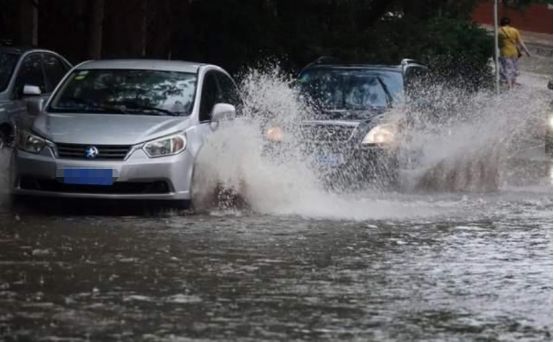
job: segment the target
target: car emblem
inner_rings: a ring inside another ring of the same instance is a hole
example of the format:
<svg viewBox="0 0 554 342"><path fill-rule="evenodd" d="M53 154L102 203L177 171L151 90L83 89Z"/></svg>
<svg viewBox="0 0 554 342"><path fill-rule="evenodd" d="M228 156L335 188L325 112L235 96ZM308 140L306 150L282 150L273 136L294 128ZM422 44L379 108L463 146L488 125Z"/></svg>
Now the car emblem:
<svg viewBox="0 0 554 342"><path fill-rule="evenodd" d="M85 149L85 158L88 159L94 159L98 156L99 152L98 148L97 148L94 146L90 146Z"/></svg>

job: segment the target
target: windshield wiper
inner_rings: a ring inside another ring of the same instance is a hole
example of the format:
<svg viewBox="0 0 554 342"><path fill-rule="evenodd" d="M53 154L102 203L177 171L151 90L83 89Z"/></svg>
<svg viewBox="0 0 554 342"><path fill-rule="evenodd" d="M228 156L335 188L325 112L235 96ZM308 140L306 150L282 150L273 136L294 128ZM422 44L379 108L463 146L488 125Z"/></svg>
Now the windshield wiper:
<svg viewBox="0 0 554 342"><path fill-rule="evenodd" d="M124 111L128 113L130 109L134 114L138 111L146 111L155 112L159 114L163 114L171 116L179 116L180 114L179 112L175 112L161 108L157 107L138 104L139 103L121 101L123 102L109 102L109 104L119 106ZM145 114L147 113L142 113Z"/></svg>
<svg viewBox="0 0 554 342"><path fill-rule="evenodd" d="M93 102L93 101L82 98L74 97L64 97L58 102L75 102L73 103L84 105L83 108L62 107L58 106L54 107L54 106L50 107L54 110L62 111L67 112L88 111L92 111L104 113L109 113L111 112L119 114L128 114L123 108L115 106L110 106L100 105Z"/></svg>
<svg viewBox="0 0 554 342"><path fill-rule="evenodd" d="M168 110L162 108L146 106L134 106L132 107L126 107L126 109L129 109L135 111L148 111L160 113L172 116L179 116L179 113Z"/></svg>
<svg viewBox="0 0 554 342"><path fill-rule="evenodd" d="M381 78L382 77L377 77L378 80L386 94L387 98L387 105L391 108L394 101L394 99L385 83Z"/></svg>

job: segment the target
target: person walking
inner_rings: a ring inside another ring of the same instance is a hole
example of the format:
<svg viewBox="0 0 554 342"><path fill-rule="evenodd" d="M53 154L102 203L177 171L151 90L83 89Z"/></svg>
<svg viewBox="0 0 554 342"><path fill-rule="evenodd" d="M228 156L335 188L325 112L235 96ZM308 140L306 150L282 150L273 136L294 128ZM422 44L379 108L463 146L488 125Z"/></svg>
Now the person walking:
<svg viewBox="0 0 554 342"><path fill-rule="evenodd" d="M518 60L522 54L522 49L530 58L531 54L524 43L518 30L510 25L511 21L508 17L503 17L500 22L500 28L498 33L499 37L500 54L499 58L500 66L500 75L502 80L507 84L508 88L513 88L516 84L516 80L519 73L518 70Z"/></svg>

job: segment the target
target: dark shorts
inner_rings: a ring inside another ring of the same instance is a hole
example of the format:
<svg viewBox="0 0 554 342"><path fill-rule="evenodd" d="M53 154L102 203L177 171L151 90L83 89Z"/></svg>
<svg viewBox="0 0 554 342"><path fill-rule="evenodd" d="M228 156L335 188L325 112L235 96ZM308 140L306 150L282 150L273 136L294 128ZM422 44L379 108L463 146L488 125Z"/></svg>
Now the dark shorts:
<svg viewBox="0 0 554 342"><path fill-rule="evenodd" d="M519 59L515 58L499 57L500 67L500 75L502 80L507 81L511 81L515 80L518 75L518 60Z"/></svg>

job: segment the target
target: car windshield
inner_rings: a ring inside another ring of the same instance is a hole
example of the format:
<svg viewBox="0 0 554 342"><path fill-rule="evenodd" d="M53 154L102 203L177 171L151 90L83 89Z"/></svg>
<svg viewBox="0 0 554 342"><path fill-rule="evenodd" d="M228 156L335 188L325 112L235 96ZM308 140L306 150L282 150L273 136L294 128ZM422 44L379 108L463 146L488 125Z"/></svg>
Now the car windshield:
<svg viewBox="0 0 554 342"><path fill-rule="evenodd" d="M15 53L9 53L0 51L0 92L4 91L7 87L11 78L20 55Z"/></svg>
<svg viewBox="0 0 554 342"><path fill-rule="evenodd" d="M52 100L48 110L52 112L119 114L152 115L165 115L180 116L189 115L193 106L197 78L195 73L153 70L101 69L80 70L72 72Z"/></svg>
<svg viewBox="0 0 554 342"><path fill-rule="evenodd" d="M398 103L403 97L403 83L402 74L396 71L380 70L317 68L303 72L300 76L299 80L302 92L308 95L316 105L326 110L363 111L368 111L379 108L384 108Z"/></svg>

